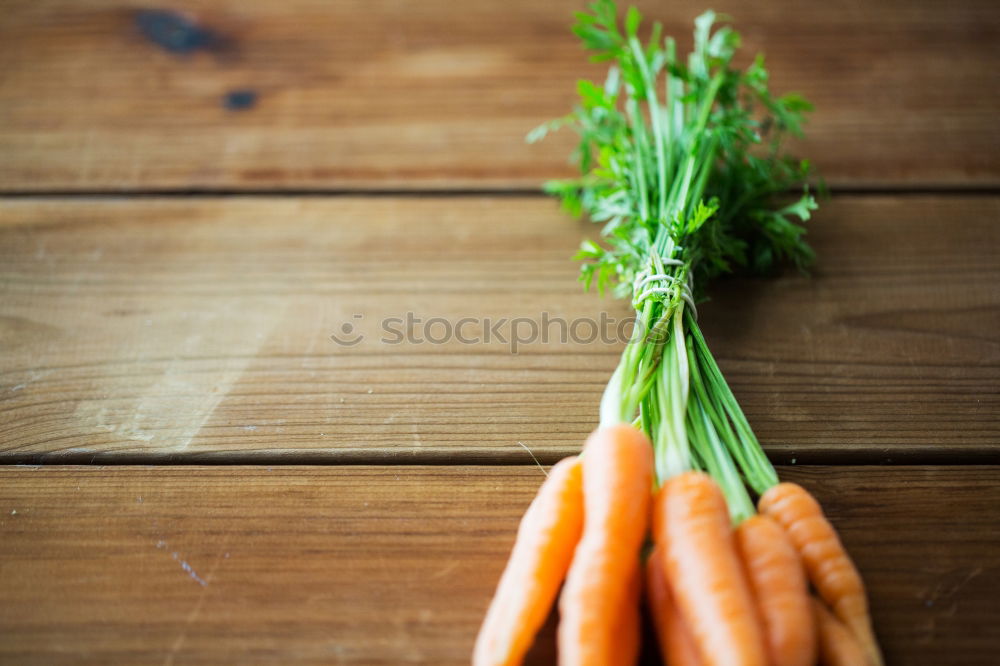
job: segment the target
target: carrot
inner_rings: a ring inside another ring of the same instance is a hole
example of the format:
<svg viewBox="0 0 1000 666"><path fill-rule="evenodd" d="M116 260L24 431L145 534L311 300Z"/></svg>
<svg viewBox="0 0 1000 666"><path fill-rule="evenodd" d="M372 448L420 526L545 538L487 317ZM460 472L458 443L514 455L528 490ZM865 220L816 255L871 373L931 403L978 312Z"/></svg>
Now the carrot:
<svg viewBox="0 0 1000 666"><path fill-rule="evenodd" d="M820 596L855 635L864 649L871 664L881 666L883 660L873 631L864 584L858 571L843 546L834 528L825 517L819 504L809 492L797 484L784 482L772 487L763 494L758 503L759 510L775 519L783 527L801 556L810 579Z"/></svg>
<svg viewBox="0 0 1000 666"><path fill-rule="evenodd" d="M583 519L582 475L580 461L574 456L558 462L551 470L522 519L514 547L476 641L472 663L476 666L507 666L521 663L537 632L545 620L567 572L582 531Z"/></svg>
<svg viewBox="0 0 1000 666"><path fill-rule="evenodd" d="M765 639L771 666L812 666L816 659L816 633L808 592L808 586L800 557L783 529L771 517L756 515L743 521L736 529L737 543L764 629Z"/></svg>
<svg viewBox="0 0 1000 666"><path fill-rule="evenodd" d="M618 642L614 661L608 663L617 666L634 666L639 655L641 643L641 566L635 566L625 587L625 603L618 615L615 632Z"/></svg>
<svg viewBox="0 0 1000 666"><path fill-rule="evenodd" d="M657 497L654 533L662 557L667 580L682 614L686 620L703 661L710 666L764 666L767 662L763 634L747 581L737 553L725 500L717 484L706 473L686 472L668 480Z"/></svg>
<svg viewBox="0 0 1000 666"><path fill-rule="evenodd" d="M646 563L646 588L647 602L651 612L664 663L670 666L701 666L702 662L688 628L677 608L663 570L663 559L658 548L650 556Z"/></svg>
<svg viewBox="0 0 1000 666"><path fill-rule="evenodd" d="M560 600L561 617L558 632L559 664L563 666L606 666L619 663L634 663L635 656L630 653L633 636L623 639L618 631L637 632L638 626L620 626L619 615L633 612L629 585L633 578L638 585L639 553L647 529L652 481L652 447L646 436L631 426L619 425L599 427L588 439L582 456L584 511L585 517L583 533L572 562Z"/></svg>
<svg viewBox="0 0 1000 666"><path fill-rule="evenodd" d="M824 666L868 666L870 663L863 649L854 634L817 599L811 598L813 612L818 631L820 664Z"/></svg>

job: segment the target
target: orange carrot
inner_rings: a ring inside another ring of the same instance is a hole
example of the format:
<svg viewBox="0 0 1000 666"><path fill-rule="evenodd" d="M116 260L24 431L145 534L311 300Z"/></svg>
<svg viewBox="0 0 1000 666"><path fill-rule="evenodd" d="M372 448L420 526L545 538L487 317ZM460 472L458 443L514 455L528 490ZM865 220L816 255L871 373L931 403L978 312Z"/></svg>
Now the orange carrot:
<svg viewBox="0 0 1000 666"><path fill-rule="evenodd" d="M756 515L743 521L736 529L737 544L764 629L765 639L771 666L812 666L816 659L816 635L807 582L800 557L783 529L771 517Z"/></svg>
<svg viewBox="0 0 1000 666"><path fill-rule="evenodd" d="M853 632L864 649L871 664L881 666L883 661L872 627L864 584L858 571L843 546L835 530L825 517L820 506L810 493L797 484L785 482L772 487L759 499L759 510L775 519L783 527L801 556L812 584L837 617Z"/></svg>
<svg viewBox="0 0 1000 666"><path fill-rule="evenodd" d="M701 666L702 662L688 628L675 603L663 570L663 559L658 548L650 556L646 563L646 586L647 602L651 612L663 660L667 666Z"/></svg>
<svg viewBox="0 0 1000 666"><path fill-rule="evenodd" d="M634 662L635 656L624 653L623 644L631 649L633 637L623 638L618 631L638 632L638 627L620 627L617 619L631 604L629 584L638 574L640 549L647 530L652 480L652 448L648 439L639 431L627 424L599 427L588 439L582 456L584 509L585 518L583 534L575 553L560 600L560 623L558 631L559 662L560 666L607 666L611 664Z"/></svg>
<svg viewBox="0 0 1000 666"><path fill-rule="evenodd" d="M625 588L626 596L626 601L618 616L614 635L618 637L618 643L614 662L609 662L609 666L635 666L640 651L641 641L641 566L637 566L633 570Z"/></svg>
<svg viewBox="0 0 1000 666"><path fill-rule="evenodd" d="M472 663L476 666L507 666L521 663L535 636L548 614L568 569L583 527L583 508L581 463L575 456L561 461L553 467L522 519L514 547L476 641Z"/></svg>
<svg viewBox="0 0 1000 666"><path fill-rule="evenodd" d="M820 664L824 666L871 666L864 650L851 630L832 614L820 600L811 598L814 616L818 631Z"/></svg>
<svg viewBox="0 0 1000 666"><path fill-rule="evenodd" d="M738 556L725 500L719 487L706 473L687 472L667 480L656 500L654 527L656 541L661 550L667 580L704 663L710 666L764 666L767 662L763 634L743 568Z"/></svg>

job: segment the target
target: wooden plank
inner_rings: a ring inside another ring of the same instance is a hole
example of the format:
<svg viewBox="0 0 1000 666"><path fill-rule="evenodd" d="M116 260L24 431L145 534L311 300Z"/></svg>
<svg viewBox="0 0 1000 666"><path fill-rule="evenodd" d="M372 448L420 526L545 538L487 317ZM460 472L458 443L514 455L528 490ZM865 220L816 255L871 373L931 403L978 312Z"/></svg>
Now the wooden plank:
<svg viewBox="0 0 1000 666"><path fill-rule="evenodd" d="M525 133L541 122L569 111L577 77L601 77L602 67L589 64L568 29L580 0L498 2L474 0L457 7L450 1L353 0L335 3L289 0L242 2L184 0L156 9L134 0L13 0L0 17L0 191L189 189L534 187L545 178L565 174L570 135L531 148L523 143ZM995 118L1000 88L995 64L1000 53L1000 4L987 0L800 3L790 0L753 4L724 0L712 6L734 17L744 36L747 63L754 52L767 52L775 90L802 92L818 106L803 151L836 186L998 186L1000 134ZM693 18L705 8L703 2L640 2L648 15L661 19L686 50Z"/></svg>
<svg viewBox="0 0 1000 666"><path fill-rule="evenodd" d="M575 450L595 424L600 395L623 345L610 325L596 342L587 320L621 320L629 315L623 303L581 292L570 256L589 226L566 218L550 200L523 197L72 199L0 201L0 457L9 461L183 460L378 460L531 462L519 441L549 462ZM1000 433L1000 276L999 199L991 197L842 197L831 200L817 216L812 235L821 260L815 275L723 282L700 311L704 330L749 417L772 454L789 461L994 457ZM417 316L410 343L386 332L382 321ZM460 331L467 342L430 343L465 316L477 319ZM527 339L534 321L540 336L512 351L514 325L504 319L524 318L517 333ZM334 343L346 323L366 337L354 347Z"/></svg>
<svg viewBox="0 0 1000 666"><path fill-rule="evenodd" d="M109 663L226 663L467 664L472 639L514 537L517 521L542 477L537 467L421 467L245 468L172 466L157 468L0 468L0 661L20 664ZM782 469L782 475L814 489L868 581L876 626L889 663L982 664L1000 648L998 636L1000 577L1000 467L849 467ZM530 664L552 664L552 634L540 640Z"/></svg>

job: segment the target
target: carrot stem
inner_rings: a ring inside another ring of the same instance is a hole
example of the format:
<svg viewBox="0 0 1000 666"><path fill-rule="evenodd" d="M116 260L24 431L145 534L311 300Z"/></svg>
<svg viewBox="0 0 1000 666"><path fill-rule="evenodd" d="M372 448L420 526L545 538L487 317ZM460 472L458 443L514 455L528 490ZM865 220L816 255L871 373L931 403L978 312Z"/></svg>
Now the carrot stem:
<svg viewBox="0 0 1000 666"><path fill-rule="evenodd" d="M734 427L736 437L726 439L729 447L748 482L757 493L761 494L778 482L777 474L760 445L751 427L716 362L695 320L689 316L687 323L689 332L694 341L695 354L700 368L710 389L708 393L714 397L720 410L719 418L725 417Z"/></svg>
<svg viewBox="0 0 1000 666"><path fill-rule="evenodd" d="M711 416L712 406L706 391L700 370L693 356L693 341L689 339L687 352L693 357L690 365L695 398L688 403L688 429L691 434L689 438L710 475L719 483L726 497L729 511L734 524L738 524L755 513L754 505L747 492L742 479L715 427L716 423Z"/></svg>

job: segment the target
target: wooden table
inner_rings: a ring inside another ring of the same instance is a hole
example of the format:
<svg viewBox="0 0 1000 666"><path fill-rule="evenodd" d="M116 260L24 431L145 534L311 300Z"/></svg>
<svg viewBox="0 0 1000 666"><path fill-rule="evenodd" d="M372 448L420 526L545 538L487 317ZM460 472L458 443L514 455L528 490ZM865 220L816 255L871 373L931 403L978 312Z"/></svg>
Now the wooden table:
<svg viewBox="0 0 1000 666"><path fill-rule="evenodd" d="M0 19L0 664L223 663L463 664L523 511L543 476L538 467L576 450L594 423L600 393L621 348L619 340L560 339L486 342L487 319L623 318L623 304L580 291L570 254L593 228L565 216L537 190L542 179L567 174L568 135L528 147L523 133L571 105L575 78L597 74L566 29L578 2L219 0L158 5L122 0L13 0ZM817 164L831 190L809 231L820 258L815 273L721 284L700 311L706 335L780 474L818 494L870 584L876 626L891 664L989 664L1000 647L1000 233L999 4L983 0L801 3L783 0L748 5L727 0L714 7L735 17L748 54L766 49L775 89L800 91L818 105L807 138L795 147ZM641 3L674 34L685 35L701 4ZM465 331L478 342L433 344L434 319L477 318ZM389 345L382 322L410 312L421 338ZM551 625L528 661L552 663ZM331 339L346 332L365 337L352 347Z"/></svg>

